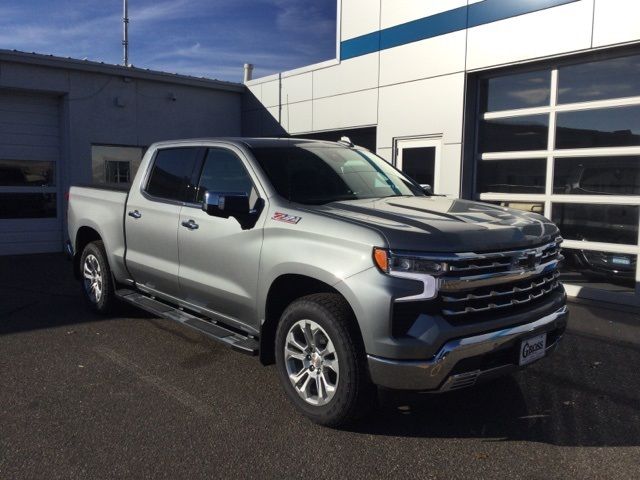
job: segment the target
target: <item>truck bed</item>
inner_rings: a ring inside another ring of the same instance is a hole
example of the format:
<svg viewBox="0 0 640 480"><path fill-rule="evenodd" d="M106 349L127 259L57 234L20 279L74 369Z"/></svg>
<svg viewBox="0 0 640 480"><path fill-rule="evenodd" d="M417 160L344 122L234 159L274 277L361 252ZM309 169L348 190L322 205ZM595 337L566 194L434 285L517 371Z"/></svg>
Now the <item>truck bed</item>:
<svg viewBox="0 0 640 480"><path fill-rule="evenodd" d="M95 230L103 240L112 271L117 278L126 277L124 262L125 247L124 228L124 217L128 192L128 188L115 187L103 185L94 185L90 186L72 186L69 193L68 221L70 238L78 240L80 228ZM75 251L77 245L73 245Z"/></svg>

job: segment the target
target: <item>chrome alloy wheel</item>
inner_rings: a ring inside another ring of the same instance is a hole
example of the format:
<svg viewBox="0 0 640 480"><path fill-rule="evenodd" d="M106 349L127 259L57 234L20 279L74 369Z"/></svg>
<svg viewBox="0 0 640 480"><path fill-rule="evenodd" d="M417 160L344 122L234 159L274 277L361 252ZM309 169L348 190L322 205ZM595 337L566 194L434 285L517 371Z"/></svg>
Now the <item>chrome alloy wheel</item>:
<svg viewBox="0 0 640 480"><path fill-rule="evenodd" d="M339 379L339 362L334 345L326 331L316 322L306 319L299 321L292 325L287 334L284 350L284 358L288 376L298 395L309 404L316 406L322 406L330 402L335 394Z"/></svg>
<svg viewBox="0 0 640 480"><path fill-rule="evenodd" d="M103 278L101 269L97 258L92 254L88 254L85 258L83 268L83 279L85 291L90 300L94 303L99 303L102 296L103 284Z"/></svg>

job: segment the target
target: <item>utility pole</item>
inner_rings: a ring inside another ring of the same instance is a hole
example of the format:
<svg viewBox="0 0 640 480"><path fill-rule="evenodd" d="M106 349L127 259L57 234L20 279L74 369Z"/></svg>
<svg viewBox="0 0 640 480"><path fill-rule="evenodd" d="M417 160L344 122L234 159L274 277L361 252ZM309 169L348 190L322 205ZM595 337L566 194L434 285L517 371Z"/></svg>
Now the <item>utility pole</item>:
<svg viewBox="0 0 640 480"><path fill-rule="evenodd" d="M128 37L128 26L129 22L128 11L128 0L123 0L123 39L122 43L123 47L123 62L125 67L129 67L129 55L128 48L129 44Z"/></svg>

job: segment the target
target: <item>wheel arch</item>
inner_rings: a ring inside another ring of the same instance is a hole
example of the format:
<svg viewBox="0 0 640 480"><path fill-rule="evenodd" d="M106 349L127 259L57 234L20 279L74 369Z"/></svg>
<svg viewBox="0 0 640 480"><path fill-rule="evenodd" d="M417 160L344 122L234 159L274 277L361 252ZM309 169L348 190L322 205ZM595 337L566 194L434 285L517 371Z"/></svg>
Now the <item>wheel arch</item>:
<svg viewBox="0 0 640 480"><path fill-rule="evenodd" d="M266 296L264 312L264 321L261 326L260 333L260 360L262 364L267 365L275 362L275 336L278 323L282 314L288 305L299 298L316 293L331 293L336 294L343 298L351 311L354 325L361 340L362 336L355 312L347 297L336 287L314 277L302 274L283 274L276 278L271 284Z"/></svg>
<svg viewBox="0 0 640 480"><path fill-rule="evenodd" d="M103 240L99 232L95 229L89 226L82 226L77 231L75 239L74 251L73 266L74 274L76 279L80 279L81 276L80 271L80 262L84 248L90 243L96 241L101 241Z"/></svg>

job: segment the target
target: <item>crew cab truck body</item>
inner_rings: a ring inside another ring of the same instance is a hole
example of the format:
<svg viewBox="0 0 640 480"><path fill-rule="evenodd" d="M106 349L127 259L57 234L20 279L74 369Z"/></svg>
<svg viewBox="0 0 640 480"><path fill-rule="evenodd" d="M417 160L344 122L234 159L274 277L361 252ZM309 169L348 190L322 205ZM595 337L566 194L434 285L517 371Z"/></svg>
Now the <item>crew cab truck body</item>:
<svg viewBox="0 0 640 480"><path fill-rule="evenodd" d="M364 412L374 404L375 387L440 392L468 386L515 370L551 352L561 339L567 322L566 295L558 279L561 239L557 227L539 215L484 204L429 195L421 187L374 154L345 142L336 143L285 139L200 139L158 143L149 148L129 191L91 187L71 187L68 216L70 254L85 297L91 307L104 313L119 299L166 318L176 320L242 352L259 355L264 364L276 362L283 387L297 408L316 422L337 426Z"/></svg>

